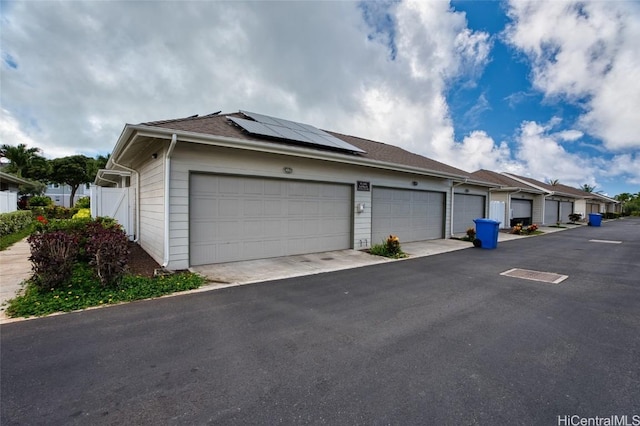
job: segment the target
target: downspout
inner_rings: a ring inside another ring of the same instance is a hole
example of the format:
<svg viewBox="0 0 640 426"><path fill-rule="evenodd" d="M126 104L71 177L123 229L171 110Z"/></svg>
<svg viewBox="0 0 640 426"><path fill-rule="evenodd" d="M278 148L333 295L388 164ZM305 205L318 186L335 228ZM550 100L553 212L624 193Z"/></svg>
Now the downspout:
<svg viewBox="0 0 640 426"><path fill-rule="evenodd" d="M162 267L166 268L169 262L170 238L169 239L170 217L169 210L170 212L170 184L171 162L171 156L177 142L177 136L174 132L172 136L171 142L165 156L165 171L164 194L164 258Z"/></svg>
<svg viewBox="0 0 640 426"><path fill-rule="evenodd" d="M135 170L121 164L117 163L113 156L111 158L112 164L117 167L119 167L135 174L136 180L136 194L135 198L136 218L136 225L135 236L133 242L136 243L139 241L140 235L140 182L139 173ZM127 146L127 148L120 154L120 158L132 144L132 143Z"/></svg>
<svg viewBox="0 0 640 426"><path fill-rule="evenodd" d="M451 188L451 203L450 224L450 235L453 236L454 234L454 198L455 188L462 185L466 184L468 181L468 177L462 182L460 182L456 184L453 184Z"/></svg>

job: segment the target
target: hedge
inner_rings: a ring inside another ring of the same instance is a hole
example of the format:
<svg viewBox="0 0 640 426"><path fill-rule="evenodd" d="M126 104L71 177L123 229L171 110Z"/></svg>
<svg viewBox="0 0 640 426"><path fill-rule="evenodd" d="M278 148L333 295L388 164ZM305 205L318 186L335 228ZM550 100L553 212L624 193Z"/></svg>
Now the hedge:
<svg viewBox="0 0 640 426"><path fill-rule="evenodd" d="M11 234L17 232L30 225L33 221L33 216L31 211L25 210L13 211L15 212L4 213L0 214L0 237Z"/></svg>

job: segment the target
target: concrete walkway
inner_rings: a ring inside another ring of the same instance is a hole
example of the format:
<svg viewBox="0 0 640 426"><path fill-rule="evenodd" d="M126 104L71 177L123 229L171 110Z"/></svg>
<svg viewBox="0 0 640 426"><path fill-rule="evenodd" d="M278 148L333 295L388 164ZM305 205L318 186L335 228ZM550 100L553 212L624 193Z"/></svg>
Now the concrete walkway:
<svg viewBox="0 0 640 426"><path fill-rule="evenodd" d="M28 259L30 255L30 248L25 238L7 249L0 252L0 323L7 318L5 313L7 301L15 297L23 288L22 282L31 277L32 273L31 263Z"/></svg>

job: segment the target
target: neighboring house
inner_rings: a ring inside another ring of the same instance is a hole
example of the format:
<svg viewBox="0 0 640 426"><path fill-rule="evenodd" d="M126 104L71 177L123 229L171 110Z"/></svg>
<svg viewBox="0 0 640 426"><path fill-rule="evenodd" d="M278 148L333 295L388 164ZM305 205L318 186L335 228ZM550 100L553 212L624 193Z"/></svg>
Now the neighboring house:
<svg viewBox="0 0 640 426"><path fill-rule="evenodd" d="M536 223L539 224L544 223L544 217L545 191L541 189L512 178L507 175L483 169L470 173L473 178L493 183L495 187L490 189L490 202L492 213L491 218L501 222L500 228L508 228L520 223L526 226Z"/></svg>
<svg viewBox="0 0 640 426"><path fill-rule="evenodd" d="M363 249L380 242L390 234L398 235L402 242L447 238L455 231L473 226L473 218L485 216L488 208L488 190L493 184L475 180L464 171L387 144L332 132L323 132L310 126L242 111L234 114L215 114L125 126L105 169L98 172L95 184L115 191L123 187L134 201L119 200L118 204L134 210L128 232L158 262L170 269L183 269L197 265L354 248Z"/></svg>
<svg viewBox="0 0 640 426"><path fill-rule="evenodd" d="M508 173L503 173L512 178L542 190L546 193L545 198L544 211L543 215L544 219L543 223L548 225L559 222L568 222L568 214L575 213L581 214L583 220L587 220L589 213L605 213L610 209L615 212L615 206L618 202L614 200L595 193L590 193L562 184L553 185L541 182L530 178Z"/></svg>
<svg viewBox="0 0 640 426"><path fill-rule="evenodd" d="M20 178L11 174L0 171L0 213L5 213L18 210L17 201L18 201L19 185L28 185L32 183L25 179Z"/></svg>
<svg viewBox="0 0 640 426"><path fill-rule="evenodd" d="M71 207L81 198L90 196L90 188L91 184L87 183L83 185L80 185L74 197L74 201L71 205L70 202L71 186L64 184L52 183L54 184L48 184L44 195L52 199L56 206Z"/></svg>

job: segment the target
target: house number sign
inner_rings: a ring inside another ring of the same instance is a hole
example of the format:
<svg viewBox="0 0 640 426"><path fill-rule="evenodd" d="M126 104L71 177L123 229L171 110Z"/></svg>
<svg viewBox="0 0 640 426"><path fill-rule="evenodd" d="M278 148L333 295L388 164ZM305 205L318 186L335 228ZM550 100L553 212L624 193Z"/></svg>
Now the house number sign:
<svg viewBox="0 0 640 426"><path fill-rule="evenodd" d="M370 182L366 181L357 181L357 191L370 191Z"/></svg>

